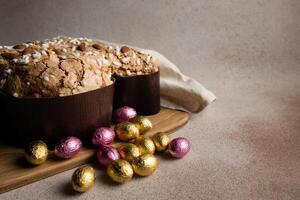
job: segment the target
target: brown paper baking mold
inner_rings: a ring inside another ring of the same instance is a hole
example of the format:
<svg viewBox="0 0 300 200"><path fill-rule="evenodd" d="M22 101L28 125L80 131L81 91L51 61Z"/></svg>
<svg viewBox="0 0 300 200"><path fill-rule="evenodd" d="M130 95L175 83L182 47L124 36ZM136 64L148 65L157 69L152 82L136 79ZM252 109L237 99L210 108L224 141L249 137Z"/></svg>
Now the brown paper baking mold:
<svg viewBox="0 0 300 200"><path fill-rule="evenodd" d="M160 99L159 72L147 75L141 75L129 77L122 77L114 75L115 81L112 85L92 91L70 96L50 98L17 98L0 93L0 137L2 141L16 145L23 146L34 140L42 140L52 147L61 139L71 135L76 136L83 140L86 144L89 144L92 132L97 128L103 126L110 126L113 108L117 108L123 106L129 106L135 108L139 115L150 115L157 114L160 110Z"/></svg>
<svg viewBox="0 0 300 200"><path fill-rule="evenodd" d="M127 106L132 107L136 109L139 115L150 115L157 114L160 110L160 72L156 72L151 74L126 77L124 77L113 75L116 80L115 84L114 105L114 109L123 106Z"/></svg>
<svg viewBox="0 0 300 200"><path fill-rule="evenodd" d="M85 141L88 141L92 132L99 126L109 126L111 121L114 90L114 83L112 85L92 91L70 96L50 98L16 98L0 93L1 125L1 138L7 142L22 146L33 140L42 140L52 147L56 142L65 137L71 135L76 136Z"/></svg>

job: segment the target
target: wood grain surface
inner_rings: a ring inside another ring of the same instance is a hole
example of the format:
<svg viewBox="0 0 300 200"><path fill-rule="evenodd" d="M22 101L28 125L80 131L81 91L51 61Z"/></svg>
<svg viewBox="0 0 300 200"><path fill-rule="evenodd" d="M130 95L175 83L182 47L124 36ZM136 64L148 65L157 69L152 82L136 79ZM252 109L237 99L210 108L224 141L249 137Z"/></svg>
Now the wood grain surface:
<svg viewBox="0 0 300 200"><path fill-rule="evenodd" d="M4 144L0 144L0 193L2 193L19 187L45 178L70 169L91 161L94 157L95 151L94 149L86 147L82 149L78 155L71 159L66 160L62 160L55 157L51 152L47 161L43 164L39 166L32 166L27 163L24 157L24 153L23 149L18 148L10 146ZM152 136L159 132L171 133L178 129L184 125L188 122L189 117L188 113L162 108L160 113L149 117L153 124L153 129L146 133L147 136Z"/></svg>

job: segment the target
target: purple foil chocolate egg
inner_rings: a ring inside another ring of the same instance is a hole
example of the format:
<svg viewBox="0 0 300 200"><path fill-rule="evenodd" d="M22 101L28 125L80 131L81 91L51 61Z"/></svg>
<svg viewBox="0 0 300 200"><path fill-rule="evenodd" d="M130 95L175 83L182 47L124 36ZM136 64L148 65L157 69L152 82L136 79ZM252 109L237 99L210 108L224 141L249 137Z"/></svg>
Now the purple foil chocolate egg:
<svg viewBox="0 0 300 200"><path fill-rule="evenodd" d="M123 106L125 107L121 107L115 110L113 114L114 120L116 122L121 123L119 122L129 121L129 120L134 118L135 116L136 118L137 113L135 109L127 106Z"/></svg>
<svg viewBox="0 0 300 200"><path fill-rule="evenodd" d="M169 152L171 155L172 156L176 158L181 158L185 156L190 150L191 146L191 144L189 140L183 137L179 137L172 140L169 145Z"/></svg>
<svg viewBox="0 0 300 200"><path fill-rule="evenodd" d="M97 157L100 164L106 167L114 161L120 159L120 156L118 152L115 148L108 146L101 146L97 153Z"/></svg>
<svg viewBox="0 0 300 200"><path fill-rule="evenodd" d="M71 158L75 156L80 150L82 146L82 144L81 140L76 137L72 136L70 136L68 137L63 139L59 141L59 142L56 146L54 150L54 154L58 157L63 158Z"/></svg>
<svg viewBox="0 0 300 200"><path fill-rule="evenodd" d="M93 135L92 140L92 144L96 146L103 145L109 145L114 141L115 137L115 133L113 129L106 127L102 127L97 129L96 130Z"/></svg>

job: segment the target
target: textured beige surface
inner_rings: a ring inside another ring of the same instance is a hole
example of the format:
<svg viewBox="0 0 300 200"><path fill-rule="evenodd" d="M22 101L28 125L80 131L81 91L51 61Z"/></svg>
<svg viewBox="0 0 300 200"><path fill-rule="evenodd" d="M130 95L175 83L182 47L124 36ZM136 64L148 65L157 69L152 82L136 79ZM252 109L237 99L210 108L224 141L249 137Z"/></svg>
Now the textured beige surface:
<svg viewBox="0 0 300 200"><path fill-rule="evenodd" d="M53 1L36 1L32 3L20 3L21 1L3 1L0 7L1 26L0 33L0 42L9 44L21 41L61 34L76 36L83 35L88 37L126 43L159 51L180 67L184 73L197 79L217 95L218 100L198 115L194 115L188 125L176 134L188 137L193 142L193 148L189 155L182 160L171 160L161 157L159 169L153 176L146 178L137 178L125 185L114 185L105 178L103 170L99 170L95 187L87 193L78 196L71 192L69 184L72 170L16 190L0 195L0 199L148 199L294 199L300 199L300 25L300 2L296 0L243 0L147 1L101 1L93 0L88 2L98 2L89 4L85 1L60 1L59 5Z"/></svg>

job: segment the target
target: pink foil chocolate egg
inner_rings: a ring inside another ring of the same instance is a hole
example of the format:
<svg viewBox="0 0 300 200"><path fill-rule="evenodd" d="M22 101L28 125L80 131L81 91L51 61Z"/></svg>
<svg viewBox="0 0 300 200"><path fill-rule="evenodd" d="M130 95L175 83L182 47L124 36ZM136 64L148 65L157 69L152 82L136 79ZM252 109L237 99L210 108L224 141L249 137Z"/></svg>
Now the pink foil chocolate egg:
<svg viewBox="0 0 300 200"><path fill-rule="evenodd" d="M120 159L120 156L118 152L115 148L108 146L101 146L98 152L97 153L97 157L100 164L106 167L114 161Z"/></svg>
<svg viewBox="0 0 300 200"><path fill-rule="evenodd" d="M93 135L92 140L92 144L96 146L103 145L109 145L114 141L115 137L115 133L113 129L106 127L102 127L97 129L96 130Z"/></svg>
<svg viewBox="0 0 300 200"><path fill-rule="evenodd" d="M82 144L81 140L76 137L72 136L69 136L59 141L59 142L56 146L54 150L54 153L57 157L62 158L71 158L75 156L80 150L82 146Z"/></svg>
<svg viewBox="0 0 300 200"><path fill-rule="evenodd" d="M190 150L191 146L191 144L189 140L183 137L179 137L174 139L170 142L168 150L171 155L172 156L176 158L181 158L185 156Z"/></svg>
<svg viewBox="0 0 300 200"><path fill-rule="evenodd" d="M113 115L115 122L119 122L130 121L128 120L135 118L137 114L136 110L130 107L126 106L122 107L121 107L115 110Z"/></svg>

